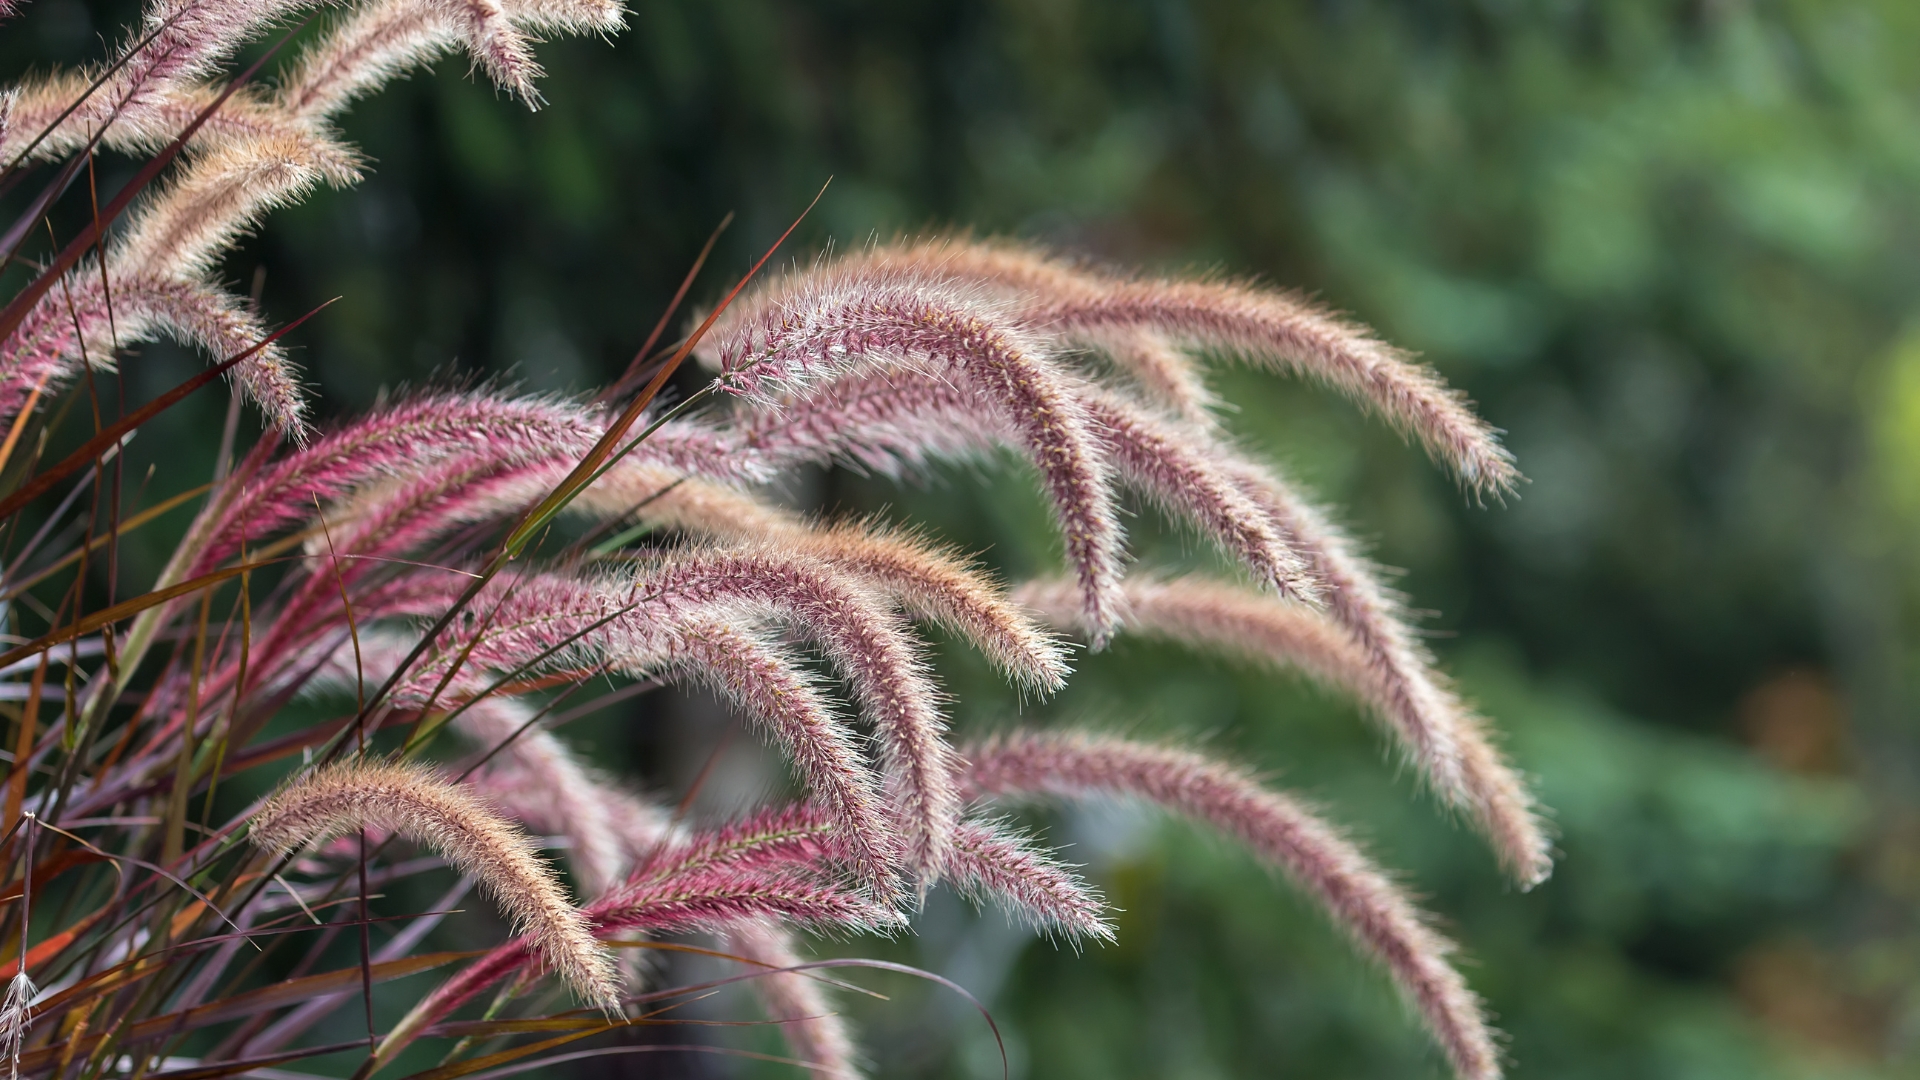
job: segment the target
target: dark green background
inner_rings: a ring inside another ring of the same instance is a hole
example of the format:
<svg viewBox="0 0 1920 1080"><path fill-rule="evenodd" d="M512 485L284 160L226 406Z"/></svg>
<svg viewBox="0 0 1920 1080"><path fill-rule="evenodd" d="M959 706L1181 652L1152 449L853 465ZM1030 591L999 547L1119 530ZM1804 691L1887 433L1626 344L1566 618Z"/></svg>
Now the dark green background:
<svg viewBox="0 0 1920 1080"><path fill-rule="evenodd" d="M1060 701L1023 707L970 656L943 649L961 728L1083 720L1150 733L1191 732L1320 800L1422 893L1466 948L1471 979L1499 1015L1520 1077L1866 1077L1910 1074L1920 1038L1920 836L1913 690L1920 506L1920 6L1898 0L1562 0L894 3L638 0L622 35L544 44L546 108L531 114L450 59L358 106L344 130L374 161L366 183L275 214L227 265L235 282L264 265L266 310L284 322L334 294L345 298L296 337L327 416L453 372L504 372L533 389L585 390L622 368L719 218L738 212L695 296L709 303L833 177L789 254L950 225L1026 237L1129 265L1226 270L1308 290L1422 353L1504 428L1531 482L1507 506L1473 507L1416 452L1329 394L1265 377L1221 373L1234 429L1334 501L1423 609L1445 662L1499 723L1556 816L1563 858L1552 882L1527 896L1506 887L1479 843L1434 810L1352 709L1282 680L1174 650L1127 644L1090 659ZM919 944L838 943L835 951L906 958L966 982L991 1005L1023 1077L1429 1077L1443 1069L1390 990L1317 915L1233 849L1111 807L1040 821L1122 908L1119 946L1076 957L935 896ZM1017 576L1055 564L1044 512L1019 471L945 473L919 492L834 474L796 489L804 502L920 518ZM894 1001L853 1003L879 1076L996 1076L999 1062L979 1017L938 991L876 976ZM0 34L6 73L94 57L129 7L37 0ZM682 775L713 741L697 705L653 702L581 736L659 779ZM1130 527L1159 564L1204 564L1205 556L1144 513ZM209 445L221 405L205 401L143 458ZM136 392L153 393L193 363L159 347L128 361Z"/></svg>

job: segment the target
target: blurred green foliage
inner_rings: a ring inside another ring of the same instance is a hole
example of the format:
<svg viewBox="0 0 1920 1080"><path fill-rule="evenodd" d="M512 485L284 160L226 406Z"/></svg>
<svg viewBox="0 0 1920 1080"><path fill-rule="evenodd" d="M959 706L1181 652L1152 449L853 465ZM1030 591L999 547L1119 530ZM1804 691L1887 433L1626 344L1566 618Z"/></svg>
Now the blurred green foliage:
<svg viewBox="0 0 1920 1080"><path fill-rule="evenodd" d="M1397 773L1354 711L1274 677L1139 644L1091 658L1059 702L1021 705L965 655L944 656L961 727L981 731L1014 715L1196 733L1322 801L1422 893L1461 941L1524 1077L1893 1077L1920 1066L1920 733L1915 723L1920 603L1920 6L1905 0L923 0L635 0L629 29L612 42L556 41L544 47L546 108L531 115L448 62L361 105L345 128L373 159L367 183L279 213L229 266L238 281L265 267L264 303L284 320L335 294L343 301L297 335L328 412L367 406L383 390L459 372L500 372L531 387L577 391L620 371L718 219L739 212L698 295L709 300L834 176L790 252L951 225L1026 236L1121 263L1218 269L1309 290L1425 355L1503 427L1532 483L1508 506L1472 507L1414 451L1321 391L1233 373L1220 376L1236 432L1294 467L1397 567L1463 686L1491 712L1558 817L1563 858L1554 880L1528 896L1507 890L1481 848ZM935 896L922 942L833 948L910 959L967 983L995 1010L1020 1077L1431 1076L1441 1068L1389 990L1313 912L1227 847L1113 808L1046 820L1120 906L1121 945L1075 957ZM951 474L918 495L835 474L804 494L830 508L915 515L1017 575L1053 564L1045 516L1018 476ZM994 1044L965 1005L919 985L881 980L895 1000L853 1004L882 1075L998 1076ZM36 0L0 44L9 70L91 57L127 6ZM1134 529L1162 563L1200 559L1143 512ZM642 713L620 738L656 776L662 741Z"/></svg>

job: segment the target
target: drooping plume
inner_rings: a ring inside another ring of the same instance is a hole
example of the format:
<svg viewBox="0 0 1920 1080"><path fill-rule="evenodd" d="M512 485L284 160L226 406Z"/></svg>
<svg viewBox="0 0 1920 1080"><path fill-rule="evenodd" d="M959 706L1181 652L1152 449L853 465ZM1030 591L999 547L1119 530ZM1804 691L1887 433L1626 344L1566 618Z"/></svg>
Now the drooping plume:
<svg viewBox="0 0 1920 1080"><path fill-rule="evenodd" d="M1367 655L1388 707L1384 714L1405 738L1442 797L1466 809L1489 839L1510 874L1525 889L1544 881L1552 868L1551 845L1526 785L1491 743L1486 724L1453 691L1407 623L1396 595L1381 583L1371 565L1319 508L1293 491L1273 470L1223 454L1219 463L1307 557L1317 577L1324 583L1329 614L1347 629Z"/></svg>
<svg viewBox="0 0 1920 1080"><path fill-rule="evenodd" d="M370 827L393 831L446 856L460 871L479 880L541 956L582 998L611 1013L619 1010L619 990L609 958L593 939L590 921L569 900L528 839L462 787L440 780L419 766L385 762L344 761L301 777L272 796L251 819L249 835L256 845L280 855Z"/></svg>
<svg viewBox="0 0 1920 1080"><path fill-rule="evenodd" d="M1102 942L1115 941L1114 929L1104 918L1105 903L1080 878L1002 822L968 821L960 825L949 861L949 873L957 890L977 902L994 901L1042 932L1062 934L1071 940L1090 939Z"/></svg>
<svg viewBox="0 0 1920 1080"><path fill-rule="evenodd" d="M1496 494L1509 490L1520 478L1494 430L1432 372L1368 332L1292 294L1219 280L1154 278L1100 272L1031 247L1005 243L975 243L962 238L939 238L882 246L849 259L884 271L916 272L933 279L981 284L1018 297L1021 318L1052 333L1095 343L1112 340L1112 335L1145 333L1200 348L1231 353L1261 366L1281 367L1324 381L1365 403L1404 432L1416 438L1475 491ZM1124 339L1113 355L1123 361L1127 347Z"/></svg>
<svg viewBox="0 0 1920 1080"><path fill-rule="evenodd" d="M1142 799L1204 823L1230 835L1279 868L1324 908L1329 918L1386 968L1434 1035L1461 1080L1493 1080L1500 1075L1499 1055L1478 999L1448 961L1455 946L1432 930L1425 916L1375 864L1327 823L1292 799L1268 789L1236 768L1181 750L1088 734L1017 734L992 740L966 750L968 793L975 797L1002 797L1115 795Z"/></svg>
<svg viewBox="0 0 1920 1080"><path fill-rule="evenodd" d="M1120 616L1113 598L1122 533L1110 500L1107 465L1070 375L1050 361L1049 347L998 305L962 290L918 280L889 281L823 273L774 290L750 309L761 314L722 319L709 347L721 368L723 385L745 396L771 398L769 389L801 383L795 394L807 394L803 379L825 379L828 393L834 378L878 367L877 377L918 371L951 382L975 400L974 409L992 414L1023 447L1039 471L1057 515L1070 562L1086 587L1091 623L1112 626Z"/></svg>

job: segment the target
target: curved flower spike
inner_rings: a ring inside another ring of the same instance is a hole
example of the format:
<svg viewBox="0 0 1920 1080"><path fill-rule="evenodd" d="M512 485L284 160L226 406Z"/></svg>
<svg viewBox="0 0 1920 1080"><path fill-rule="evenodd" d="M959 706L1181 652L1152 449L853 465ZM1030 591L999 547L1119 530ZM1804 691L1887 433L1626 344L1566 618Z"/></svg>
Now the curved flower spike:
<svg viewBox="0 0 1920 1080"><path fill-rule="evenodd" d="M52 292L49 302L37 306L0 350L0 424L20 413L36 386L44 392L55 390L79 371L83 356L101 368L113 363L116 346L165 335L221 358L243 353L268 337L268 329L236 299L212 286L161 276L131 274L114 279L110 304L96 272L73 274ZM268 416L285 429L299 430L305 408L293 368L278 345L270 345L234 368L231 376Z"/></svg>
<svg viewBox="0 0 1920 1080"><path fill-rule="evenodd" d="M1059 933L1076 942L1084 937L1110 944L1115 940L1113 927L1103 916L1106 904L1079 877L1004 823L968 820L958 828L947 870L957 891L977 902L996 900L1046 934Z"/></svg>
<svg viewBox="0 0 1920 1080"><path fill-rule="evenodd" d="M757 319L723 316L710 347L720 361L722 385L739 394L766 399L774 389L793 388L792 397L805 397L807 380L836 378L878 367L880 376L919 371L950 382L967 396L973 409L994 418L1036 465L1058 518L1069 560L1086 589L1089 623L1098 627L1116 626L1120 614L1114 594L1123 534L1110 498L1107 464L1075 388L1076 380L1052 363L1046 341L1009 316L1007 309L963 290L915 280L871 280L829 273L806 278L760 300Z"/></svg>
<svg viewBox="0 0 1920 1080"><path fill-rule="evenodd" d="M630 582L596 583L545 575L483 593L474 606L486 628L477 642L462 630L440 640L438 658L419 665L398 693L403 701L420 701L439 685L448 663L464 654L470 674L456 677L455 696L470 696L487 684L477 673L523 671L547 654L543 668L590 669L603 663L638 678L656 675L694 679L728 699L768 730L842 830L841 846L862 882L882 896L893 893L899 855L883 811L881 794L845 722L811 677L781 645L753 631L764 610L714 604L676 606ZM374 601L362 609L370 616L438 616L453 598L445 587Z"/></svg>
<svg viewBox="0 0 1920 1080"><path fill-rule="evenodd" d="M1391 726L1406 700L1396 676L1348 626L1333 617L1222 582L1187 576L1169 581L1134 578L1124 584L1131 612L1127 631L1297 670L1350 695ZM1551 869L1548 839L1527 786L1502 758L1484 727L1455 700L1453 722L1462 768L1463 793L1474 809L1475 823L1489 839L1502 864L1526 889L1544 879ZM1077 616L1071 582L1032 582L1018 590L1015 598L1061 626L1072 626Z"/></svg>
<svg viewBox="0 0 1920 1080"><path fill-rule="evenodd" d="M295 780L268 799L251 820L250 837L256 845L281 855L370 826L392 830L445 855L463 873L478 879L507 912L541 957L582 997L611 1014L619 1011L619 991L610 959L594 940L588 919L569 902L528 839L462 787L443 781L416 766L384 762L343 761Z"/></svg>
<svg viewBox="0 0 1920 1080"><path fill-rule="evenodd" d="M1212 463L1213 442L1155 418L1116 395L1090 391L1085 398L1086 407L1100 427L1102 439L1113 462L1134 487L1160 504L1171 516L1185 517L1282 595L1317 603L1321 591L1304 559L1257 504Z"/></svg>
<svg viewBox="0 0 1920 1080"><path fill-rule="evenodd" d="M854 695L879 730L881 756L902 843L906 870L925 886L939 879L959 814L959 801L951 780L956 768L939 708L940 697L900 621L856 590L847 588L826 565L771 550L734 552L691 552L673 556L644 573L641 587L661 595L664 604L764 603L805 630L853 684Z"/></svg>
<svg viewBox="0 0 1920 1080"><path fill-rule="evenodd" d="M1063 688L1069 670L1061 644L1005 599L1003 588L967 557L922 536L875 521L813 524L734 488L639 463L631 468L615 468L577 500L583 509L620 517L639 507L637 518L722 541L767 545L813 557L857 575L904 606L914 617L935 623L967 640L1022 688L1045 694Z"/></svg>
<svg viewBox="0 0 1920 1080"><path fill-rule="evenodd" d="M974 797L1119 795L1144 799L1228 833L1283 870L1324 908L1332 920L1384 966L1425 1021L1461 1080L1496 1080L1500 1073L1499 1055L1478 999L1447 960L1455 946L1430 928L1428 921L1389 878L1351 842L1294 800L1266 789L1241 770L1180 750L1095 735L1007 735L969 749L968 793Z"/></svg>
<svg viewBox="0 0 1920 1080"><path fill-rule="evenodd" d="M525 701L496 694L468 702L452 723L461 735L485 751L500 751L473 780L492 804L541 833L566 835L570 841L568 859L586 895L598 897L626 877L630 862L612 808L623 795L581 762L559 737L534 722L534 711ZM411 641L388 631L361 632L358 651L344 643L302 689L306 694L333 687L353 694L357 681L379 686L411 650ZM455 698L468 699L480 689L470 680L456 688Z"/></svg>
<svg viewBox="0 0 1920 1080"><path fill-rule="evenodd" d="M808 399L784 402L779 411L742 418L736 431L737 441L766 455L770 466L841 459L888 474L902 473L930 458L964 458L1013 439L991 416L981 417L963 392L931 374L886 372L845 378L821 388ZM1197 431L1184 431L1111 394L1083 386L1074 390L1077 403L1091 421L1096 443L1122 480L1210 538L1262 580L1284 593L1308 599L1320 591L1302 555L1237 481L1214 465L1215 443ZM1124 612L1124 600L1109 593L1103 607ZM1103 640L1096 622L1082 620L1096 646Z"/></svg>
<svg viewBox="0 0 1920 1080"><path fill-rule="evenodd" d="M674 466L700 454L686 452L706 439L688 428L663 429L665 446L649 441L579 494L569 508L589 516L618 519L630 517L716 539L766 544L816 558L856 575L904 606L915 617L937 623L969 641L1023 688L1049 694L1063 687L1068 668L1060 645L1005 599L1001 587L965 557L921 537L873 522L817 525L760 501L743 491L681 471ZM555 488L591 444L583 438L577 447L561 436L552 440L544 457L530 460L516 448L468 444L466 452L425 467L402 482L377 486L349 502L333 519L331 540L336 550L397 557L476 523L506 518L525 510ZM578 409L549 402L531 403L552 412L555 434L576 428L564 418ZM331 576L311 584L315 595L334 589ZM710 456L737 456L722 437Z"/></svg>
<svg viewBox="0 0 1920 1080"><path fill-rule="evenodd" d="M1552 869L1551 846L1526 787L1489 740L1485 724L1450 687L1404 619L1397 597L1379 581L1369 562L1355 551L1350 540L1312 503L1296 494L1273 470L1223 452L1218 462L1308 558L1317 577L1324 583L1329 615L1350 631L1364 652L1390 707L1385 714L1401 733L1442 797L1466 809L1493 845L1505 868L1524 889L1546 880Z"/></svg>
<svg viewBox="0 0 1920 1080"><path fill-rule="evenodd" d="M889 932L905 926L900 912L822 877L821 870L840 856L831 819L810 807L799 805L758 813L725 828L654 852L625 887L585 908L595 933L603 937L628 931L666 932L696 930L723 932L744 922L771 918L825 931ZM376 1050L376 1061L386 1061L431 1025L495 983L527 967L537 957L534 940L524 937L501 947L441 984L398 1022Z"/></svg>
<svg viewBox="0 0 1920 1080"><path fill-rule="evenodd" d="M1478 493L1504 494L1520 479L1511 457L1491 427L1433 372L1365 330L1291 294L1233 282L1122 277L1091 271L1035 248L1002 242L978 243L962 238L942 238L883 246L847 257L844 266L878 279L913 274L927 280L976 285L1016 298L1018 318L1025 324L1072 339L1099 342L1117 333L1145 331L1195 347L1227 351L1267 368L1281 367L1322 380L1363 402L1420 443Z"/></svg>

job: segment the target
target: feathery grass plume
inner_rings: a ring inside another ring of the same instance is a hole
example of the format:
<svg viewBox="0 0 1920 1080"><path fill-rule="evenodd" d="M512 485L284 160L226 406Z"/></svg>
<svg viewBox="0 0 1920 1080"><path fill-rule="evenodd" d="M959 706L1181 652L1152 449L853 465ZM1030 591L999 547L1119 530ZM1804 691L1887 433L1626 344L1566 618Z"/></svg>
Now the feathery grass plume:
<svg viewBox="0 0 1920 1080"><path fill-rule="evenodd" d="M524 46L527 33L554 32L612 34L625 23L621 4L599 0L510 0L465 12L466 5L434 0L381 0L366 4L338 23L325 40L306 51L280 84L276 100L291 113L304 117L328 117L396 76L429 63L461 42L463 27L498 28L504 15L507 33ZM499 43L480 43L475 57L499 49ZM538 104L537 94L520 93L528 105ZM538 69L522 68L517 74L532 78ZM490 75L497 65L487 61Z"/></svg>
<svg viewBox="0 0 1920 1080"><path fill-rule="evenodd" d="M1296 669L1350 695L1390 726L1407 702L1396 671L1380 663L1377 654L1345 621L1224 582L1191 576L1168 580L1132 577L1123 583L1131 611L1127 633L1170 640L1204 651L1216 651L1258 662ZM1474 808L1475 824L1488 836L1503 864L1525 888L1540 882L1550 870L1548 841L1525 783L1501 758L1485 728L1456 701L1453 723L1463 791ZM1073 585L1068 582L1029 582L1014 597L1060 627L1074 627L1078 619Z"/></svg>
<svg viewBox="0 0 1920 1080"><path fill-rule="evenodd" d="M1208 386L1192 357L1160 332L1142 328L1113 328L1079 335L1092 347L1106 356L1141 388L1149 400L1166 405L1183 421L1206 431L1216 430L1219 422L1215 413L1223 404Z"/></svg>
<svg viewBox="0 0 1920 1080"><path fill-rule="evenodd" d="M226 293L194 283L160 277L132 276L115 281L110 306L97 273L72 275L57 291L58 305L43 304L32 310L0 349L0 421L18 415L35 389L56 393L77 371L83 354L101 368L109 365L117 344L165 332L217 356L235 356L260 342L268 333L255 317ZM300 409L296 388L280 383L281 372L251 358L235 368L250 394L270 409Z"/></svg>
<svg viewBox="0 0 1920 1080"><path fill-rule="evenodd" d="M465 702L445 701L444 706L462 709L452 722L459 733L484 751L500 750L474 781L492 803L541 833L565 835L571 843L567 856L586 896L598 896L624 879L631 862L614 815L615 790L578 759L561 739L535 722L535 711L521 699L494 694L479 698L469 679L454 695ZM359 682L383 684L411 650L411 642L393 632L362 634L357 656L349 646L336 651L305 687L308 692L334 687L352 693Z"/></svg>
<svg viewBox="0 0 1920 1080"><path fill-rule="evenodd" d="M577 500L583 510L614 517L626 515L722 541L773 545L813 557L860 576L919 618L938 624L971 644L1023 689L1047 695L1064 687L1069 668L1061 645L1005 599L1003 588L969 558L916 533L879 522L810 523L734 488L641 463L612 470Z"/></svg>
<svg viewBox="0 0 1920 1080"><path fill-rule="evenodd" d="M816 557L868 580L916 616L937 623L964 637L1024 688L1047 694L1062 688L1068 668L1058 644L1004 599L1000 587L968 560L924 538L875 523L816 525L763 503L743 491L666 466L693 455L671 444L684 426L660 445L650 443L621 461L574 499L570 509L592 516L622 518L630 515L707 537L768 543ZM550 441L546 458L530 460L519 448L480 446L418 471L401 483L373 488L343 508L344 525L331 541L341 550L397 556L468 525L518 514L550 492L588 447L561 436ZM586 431L589 417L566 423L567 407L536 401L555 413L554 434L565 437ZM702 438L689 432L682 441L697 445Z"/></svg>
<svg viewBox="0 0 1920 1080"><path fill-rule="evenodd" d="M1076 942L1084 938L1110 943L1116 940L1112 925L1103 918L1105 903L1081 878L1040 850L1005 823L975 820L962 823L957 832L947 870L956 890L978 903L994 899L1044 933L1058 933Z"/></svg>
<svg viewBox="0 0 1920 1080"><path fill-rule="evenodd" d="M1331 919L1383 964L1425 1022L1461 1080L1495 1080L1501 1072L1497 1048L1478 999L1448 960L1455 948L1368 857L1332 827L1291 798L1268 789L1237 768L1180 750L1091 734L1020 734L1005 735L968 749L967 790L972 797L1083 796L1105 794L1143 799L1226 832L1281 869L1326 910Z"/></svg>
<svg viewBox="0 0 1920 1080"><path fill-rule="evenodd" d="M794 1057L804 1062L817 1080L862 1080L847 1022L831 1008L821 980L802 971L787 970L803 963L794 948L792 933L771 919L752 919L729 926L725 932L726 948L741 958L767 970L751 982L769 1018L776 1022Z"/></svg>
<svg viewBox="0 0 1920 1080"><path fill-rule="evenodd" d="M1323 613L1229 583L1196 576L1162 579L1134 576L1123 582L1131 613L1125 634L1173 641L1204 652L1216 652L1299 671L1328 686L1344 691L1379 713L1392 707L1369 657L1347 630ZM1079 615L1074 583L1067 581L1029 581L1014 592L1014 600L1064 628L1077 628Z"/></svg>
<svg viewBox="0 0 1920 1080"><path fill-rule="evenodd" d="M60 117L85 94L92 80L84 71L57 71L29 81L9 91L17 101L10 128L0 132L0 161L54 161L85 148L97 135L99 147L130 153L155 153L170 143L213 103L221 91L213 86L168 84L136 108L121 108L103 128L77 119L86 106L60 121ZM314 134L299 118L290 116L256 89L243 86L206 119L187 145L193 153L232 139L291 136L312 138ZM99 100L97 90L88 100Z"/></svg>
<svg viewBox="0 0 1920 1080"><path fill-rule="evenodd" d="M1018 320L1053 335L1098 344L1122 333L1146 332L1201 348L1226 351L1262 366L1287 368L1317 378L1357 398L1421 442L1476 492L1501 494L1520 480L1509 453L1499 444L1496 432L1433 372L1367 332L1293 295L1246 284L1205 280L1156 279L1099 273L1032 247L1006 242L977 243L964 237L941 237L879 246L847 256L842 262L849 276L883 279L907 274L931 283L964 283L1016 298Z"/></svg>
<svg viewBox="0 0 1920 1080"><path fill-rule="evenodd" d="M167 275L188 280L199 279L249 225L272 209L303 200L321 181L343 186L360 178L352 155L308 136L296 134L228 140L195 157L185 175L155 195L134 215L110 257L109 273ZM88 267L75 273L98 274Z"/></svg>
<svg viewBox="0 0 1920 1080"><path fill-rule="evenodd" d="M1080 262L1063 258L1038 247L1004 239L976 240L964 234L902 239L849 251L839 262L840 267L878 274L909 274L946 282L961 282L990 291L1022 306L1097 296L1115 279ZM1168 405L1186 421L1207 429L1215 425L1218 400L1207 387L1194 357L1157 329L1143 326L1080 326L1062 336L1060 327L1042 326L1046 331L1066 338L1072 344L1101 351L1154 401Z"/></svg>
<svg viewBox="0 0 1920 1080"><path fill-rule="evenodd" d="M1114 626L1121 614L1113 604L1123 534L1109 494L1108 468L1074 388L1076 380L1052 361L1047 343L1011 317L1004 306L964 290L919 280L866 280L854 275L823 272L769 287L756 307L760 318L723 317L714 330L711 354L718 357L723 386L739 395L766 398L777 385L805 395L807 380L873 369L929 372L951 380L970 395L977 408L997 416L1035 464L1058 517L1069 560L1086 587L1090 623Z"/></svg>
<svg viewBox="0 0 1920 1080"><path fill-rule="evenodd" d="M1320 379L1368 405L1403 432L1420 441L1435 459L1450 467L1465 485L1478 493L1500 495L1511 490L1520 478L1509 452L1499 443L1496 431L1434 373L1360 327L1340 319L1298 297L1237 283L1197 281L1136 280L1114 282L1098 298L1038 305L1027 314L1037 322L1069 332L1115 327L1144 327L1185 338L1198 346L1229 351L1257 364L1285 368Z"/></svg>
<svg viewBox="0 0 1920 1080"><path fill-rule="evenodd" d="M1317 603L1320 591L1300 554L1273 528L1270 518L1239 489L1231 478L1212 466L1209 442L1192 437L1112 394L1089 393L1083 400L1099 427L1110 458L1136 489L1158 502L1171 517L1186 517L1203 533L1214 537L1223 549L1282 594Z"/></svg>
<svg viewBox="0 0 1920 1080"><path fill-rule="evenodd" d="M392 762L341 761L296 779L267 800L251 819L249 836L256 845L280 856L367 827L389 829L445 855L461 872L481 881L543 959L583 998L610 1013L619 1011L619 991L610 959L594 940L589 920L568 900L529 840L461 786L442 781L419 766Z"/></svg>
<svg viewBox="0 0 1920 1080"><path fill-rule="evenodd" d="M672 555L645 573L646 587L684 603L706 604L742 601L769 603L808 634L847 677L863 710L876 724L891 806L897 816L906 868L924 887L939 878L959 815L959 801L951 780L956 767L939 708L941 698L901 622L857 588L847 588L827 565L769 548L731 552L689 552Z"/></svg>
<svg viewBox="0 0 1920 1080"><path fill-rule="evenodd" d="M237 475L245 478L237 493L207 511L215 516L208 539L191 569L202 573L236 554L243 538L254 541L310 519L316 499L328 503L363 485L415 472L483 443L489 454L530 459L541 457L550 443L574 433L567 426L590 423L586 418L555 413L538 401L477 394L447 393L414 397L335 430L267 465L263 454ZM583 433L590 440L598 437L598 430L588 426Z"/></svg>
<svg viewBox="0 0 1920 1080"><path fill-rule="evenodd" d="M883 810L884 800L843 717L786 648L753 628L766 610L781 611L778 605L751 605L736 596L731 603L676 603L655 585L625 578L596 582L542 575L481 595L476 609L490 614L479 641L457 630L441 642L439 659L420 665L398 695L401 700L419 700L438 685L448 664L464 654L475 670L516 671L551 652L553 667L586 669L603 664L638 677L691 678L729 699L774 736L818 799L831 808L844 834L844 844L862 881L882 895L891 894L900 853ZM444 590L426 590L414 596L372 602L370 615L440 615L448 601Z"/></svg>
<svg viewBox="0 0 1920 1080"><path fill-rule="evenodd" d="M1365 652L1391 707L1387 714L1403 736L1423 731L1432 742L1428 747L1410 739L1418 760L1443 798L1464 807L1493 845L1505 868L1524 890L1543 882L1552 870L1551 844L1528 788L1488 739L1488 726L1453 691L1407 623L1395 593L1380 583L1371 565L1321 510L1295 492L1272 470L1222 452L1216 460L1308 558L1314 573L1324 583L1329 615L1348 629Z"/></svg>
<svg viewBox="0 0 1920 1080"><path fill-rule="evenodd" d="M771 465L844 460L890 475L906 472L931 457L964 458L1010 438L988 418L977 417L964 393L934 374L885 372L840 380L807 400L783 402L780 411L742 422L735 435L744 450L765 453ZM1074 396L1094 423L1095 437L1120 479L1218 543L1223 551L1282 592L1311 599L1319 586L1285 536L1236 481L1212 463L1220 448L1203 433L1155 418L1113 394L1081 387ZM1097 646L1101 635L1088 632Z"/></svg>
<svg viewBox="0 0 1920 1080"><path fill-rule="evenodd" d="M497 82L532 105L539 100L531 82L539 73L522 28L609 32L620 27L620 7L605 0L416 0L381 5L316 43L277 97L242 88L206 117L181 177L145 199L109 258L108 285L124 277L169 279L217 295L205 276L236 238L271 208L297 200L321 180L341 187L359 179L358 156L329 137L327 121L353 98L460 41ZM101 86L87 94L88 73L55 75L9 93L31 125L10 122L0 134L0 155L11 162L30 147L38 157L56 157L80 150L94 137L117 149L156 151L215 105L220 90L197 83L245 41L281 16L312 6L312 0L163 0L148 10L144 33L128 40L120 66L101 73ZM165 332L194 347L210 344L200 319L177 323L164 308L117 330L107 348L50 355L26 348L18 335L0 346L0 383L8 387L0 402L18 409L32 391L71 375L82 358L107 364L115 348ZM271 345L236 368L233 377L281 430L304 437L306 411L286 352ZM39 305L51 309L93 271L82 267Z"/></svg>
<svg viewBox="0 0 1920 1080"><path fill-rule="evenodd" d="M770 918L819 931L890 932L903 928L906 921L898 910L831 881L829 868L845 859L831 815L801 804L755 814L721 829L681 841L666 851L657 850L625 886L584 909L598 936L630 931L667 932L702 929L719 933L747 921ZM425 1029L499 981L525 968L537 956L533 941L525 936L502 946L442 983L394 1026L375 1052L377 1060L388 1060Z"/></svg>

